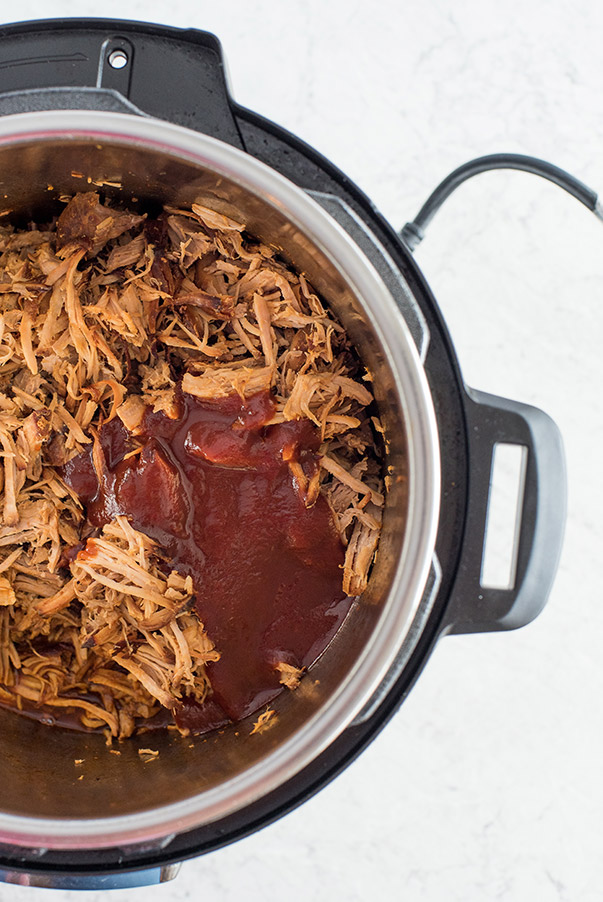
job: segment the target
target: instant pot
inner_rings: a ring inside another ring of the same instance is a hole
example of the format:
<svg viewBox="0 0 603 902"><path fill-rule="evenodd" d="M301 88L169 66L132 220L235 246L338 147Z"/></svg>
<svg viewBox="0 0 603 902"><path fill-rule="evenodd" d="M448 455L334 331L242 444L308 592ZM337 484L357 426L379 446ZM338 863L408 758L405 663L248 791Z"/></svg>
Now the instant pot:
<svg viewBox="0 0 603 902"><path fill-rule="evenodd" d="M387 496L382 537L369 584L332 643L294 693L280 694L273 728L251 736L251 720L198 738L155 732L107 748L103 736L63 731L0 710L0 880L21 884L83 889L134 886L170 879L181 861L233 842L285 814L334 778L377 734L405 698L439 638L447 634L514 629L538 615L548 596L560 554L565 516L565 476L561 437L550 418L535 408L470 389L463 383L456 355L435 300L411 253L424 227L447 194L467 176L496 165L516 165L558 182L595 210L596 196L554 167L505 156L463 167L433 196L416 220L399 236L353 183L308 145L262 117L237 105L229 94L220 44L212 34L123 21L75 19L21 23L0 28L0 213L4 222L22 223L54 215L63 197L89 189L143 210L200 202L239 219L307 275L346 327L370 374L385 433ZM514 543L512 585L488 586L482 572L494 452L502 444L524 448L518 524ZM159 753L150 760L137 751L150 746Z"/></svg>

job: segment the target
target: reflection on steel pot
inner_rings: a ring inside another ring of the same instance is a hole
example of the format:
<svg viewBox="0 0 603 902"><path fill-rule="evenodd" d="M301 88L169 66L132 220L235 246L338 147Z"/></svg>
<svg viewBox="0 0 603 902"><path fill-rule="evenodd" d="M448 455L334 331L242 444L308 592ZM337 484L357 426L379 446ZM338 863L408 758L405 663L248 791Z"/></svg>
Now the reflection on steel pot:
<svg viewBox="0 0 603 902"><path fill-rule="evenodd" d="M101 736L58 730L1 711L0 878L11 882L84 888L135 885L170 878L173 863L226 844L270 822L304 800L340 771L376 734L408 692L438 637L448 632L509 629L525 624L543 608L554 574L563 533L565 488L561 440L554 424L538 410L466 389L438 309L408 249L355 186L310 147L230 100L225 83L219 45L211 35L137 23L71 20L5 27L0 41L5 93L0 95L0 161L5 215L26 218L52 212L59 196L82 190L74 172L85 174L111 197L153 205L204 203L240 220L305 273L341 319L371 374L387 440L387 464L391 477L379 554L365 595L357 601L339 633L298 690L276 699L277 721L270 731L250 737L244 723L191 743L167 732L152 739L160 754L151 773L138 754L139 738L121 744L119 756L110 755ZM500 443L518 444L528 449L514 585L500 590L482 586L481 571L493 448Z"/></svg>

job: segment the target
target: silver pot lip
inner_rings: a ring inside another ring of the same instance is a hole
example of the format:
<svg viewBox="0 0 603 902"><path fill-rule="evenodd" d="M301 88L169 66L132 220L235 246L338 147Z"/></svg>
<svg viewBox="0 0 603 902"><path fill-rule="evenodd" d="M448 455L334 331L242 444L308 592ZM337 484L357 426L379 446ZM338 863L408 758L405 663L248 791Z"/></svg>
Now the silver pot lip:
<svg viewBox="0 0 603 902"><path fill-rule="evenodd" d="M345 231L303 190L271 168L242 151L206 135L150 117L120 113L78 110L20 113L0 118L0 144L82 138L109 143L134 143L211 168L275 206L322 250L338 269L349 286L368 309L394 375L407 429L409 480L408 515L403 547L390 591L397 603L385 605L379 628L336 693L295 734L246 771L212 789L179 802L119 817L58 819L25 817L0 812L0 841L17 846L75 850L152 842L219 820L242 809L290 780L330 745L364 707L386 675L414 619L427 582L436 540L440 497L440 466L437 422L427 379L408 328L383 280Z"/></svg>

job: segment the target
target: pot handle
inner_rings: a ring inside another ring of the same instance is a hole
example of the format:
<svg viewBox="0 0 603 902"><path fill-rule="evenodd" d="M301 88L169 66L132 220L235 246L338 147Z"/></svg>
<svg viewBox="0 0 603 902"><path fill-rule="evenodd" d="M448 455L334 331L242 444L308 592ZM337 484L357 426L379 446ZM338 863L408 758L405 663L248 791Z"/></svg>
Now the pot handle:
<svg viewBox="0 0 603 902"><path fill-rule="evenodd" d="M467 519L458 569L445 615L443 632L459 634L513 629L526 625L541 612L551 588L562 547L566 507L566 477L562 439L557 426L545 413L537 408L467 388L465 403L469 446ZM517 532L515 584L509 588L493 588L482 585L482 569L492 481L494 450L499 443L523 446L527 457L520 525Z"/></svg>
<svg viewBox="0 0 603 902"><path fill-rule="evenodd" d="M215 35L193 28L185 29L128 20L70 18L32 21L0 26L0 68L3 74L0 89L0 115L55 109L97 109L148 115L199 131L243 149L243 144L235 118L221 45Z"/></svg>
<svg viewBox="0 0 603 902"><path fill-rule="evenodd" d="M0 882L15 885L36 887L50 889L77 890L103 890L124 889L155 885L172 880L179 872L180 864L175 864L141 870L102 874L84 874L28 872L0 869Z"/></svg>

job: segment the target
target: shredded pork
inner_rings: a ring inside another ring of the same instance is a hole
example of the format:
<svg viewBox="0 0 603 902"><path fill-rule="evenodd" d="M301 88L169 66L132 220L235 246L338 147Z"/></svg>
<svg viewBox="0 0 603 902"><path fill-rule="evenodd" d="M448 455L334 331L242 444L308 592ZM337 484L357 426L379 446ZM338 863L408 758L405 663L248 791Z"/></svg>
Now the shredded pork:
<svg viewBox="0 0 603 902"><path fill-rule="evenodd" d="M342 589L350 596L364 592L378 541L384 500L377 437L383 431L373 409L366 375L343 329L303 277L281 261L275 250L246 235L243 224L195 203L190 210L167 208L155 219L109 206L94 191L74 196L51 226L0 227L0 704L24 710L41 709L84 728L105 730L111 737L125 738L187 697L203 702L211 692L205 665L220 656L195 612L193 581L170 569L159 547L122 517L93 532L79 501L56 471L95 440L99 426L117 416L134 436L148 407L177 417L176 388L203 400L270 390L276 402L275 423L307 417L321 430L320 471L309 482L300 467L293 475L305 483L303 498L311 506L321 492L329 503L346 550ZM282 661L277 667L282 684L293 690L303 672Z"/></svg>

